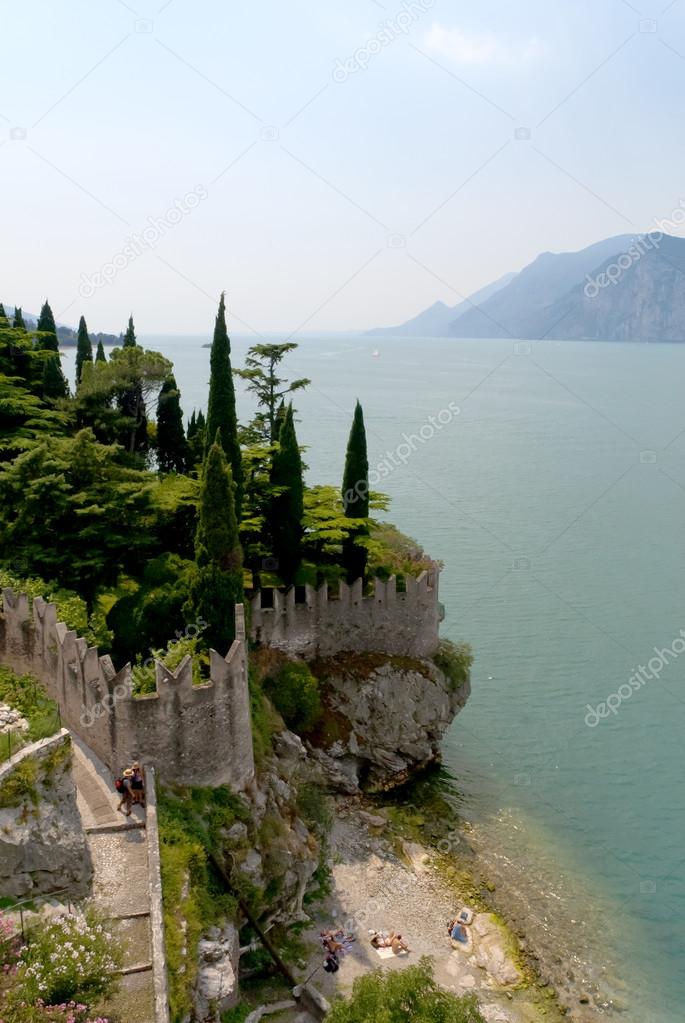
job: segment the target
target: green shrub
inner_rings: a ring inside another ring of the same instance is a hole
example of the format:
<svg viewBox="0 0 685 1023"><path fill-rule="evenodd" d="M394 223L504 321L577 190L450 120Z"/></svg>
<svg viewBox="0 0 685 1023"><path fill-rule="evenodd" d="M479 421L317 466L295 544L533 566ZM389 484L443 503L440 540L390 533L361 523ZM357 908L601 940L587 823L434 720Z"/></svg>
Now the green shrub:
<svg viewBox="0 0 685 1023"><path fill-rule="evenodd" d="M485 1023L474 995L457 996L440 988L433 976L432 961L427 957L422 957L419 963L400 971L385 971L378 969L355 979L351 996L334 1002L330 1012L326 1017L327 1023L377 1023L381 1020L398 1023Z"/></svg>
<svg viewBox="0 0 685 1023"><path fill-rule="evenodd" d="M56 704L47 697L41 685L34 677L26 675L19 676L7 668L0 666L0 700L19 712L28 722L28 730L24 732L12 732L10 740L5 734L0 741L0 761L7 759L10 753L15 754L24 744L54 735L59 729L59 718Z"/></svg>
<svg viewBox="0 0 685 1023"><path fill-rule="evenodd" d="M299 733L306 733L313 728L321 716L322 710L318 679L314 676L304 661L291 661L282 665L275 678L267 679L265 683L266 692L288 727Z"/></svg>
<svg viewBox="0 0 685 1023"><path fill-rule="evenodd" d="M192 660L192 677L194 685L200 685L207 682L209 678L209 658L206 652L200 646L197 637L172 640L165 650L154 650L144 662L138 657L136 663L132 668L132 679L134 696L156 692L156 678L155 659L161 661L171 672L176 670L186 655L190 656Z"/></svg>
<svg viewBox="0 0 685 1023"><path fill-rule="evenodd" d="M186 623L188 619L183 610L189 594L189 582L193 564L175 554L167 553L151 561L147 565L139 588L120 597L107 613L107 623L114 632L113 655L117 663L133 662L138 655L146 656L151 649L163 649Z"/></svg>
<svg viewBox="0 0 685 1023"><path fill-rule="evenodd" d="M436 665L449 680L453 691L457 689L467 681L473 661L473 652L469 644L464 643L456 644L447 639L442 639L433 660Z"/></svg>
<svg viewBox="0 0 685 1023"><path fill-rule="evenodd" d="M27 757L14 767L9 775L0 786L0 808L15 808L30 802L35 806L38 802L37 784L38 778L38 764L34 757Z"/></svg>

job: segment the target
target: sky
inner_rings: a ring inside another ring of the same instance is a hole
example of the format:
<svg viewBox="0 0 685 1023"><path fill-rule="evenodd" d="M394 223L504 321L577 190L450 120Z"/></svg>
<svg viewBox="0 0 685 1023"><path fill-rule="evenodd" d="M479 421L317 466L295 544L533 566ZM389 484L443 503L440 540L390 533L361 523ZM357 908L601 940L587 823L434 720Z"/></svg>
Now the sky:
<svg viewBox="0 0 685 1023"><path fill-rule="evenodd" d="M542 252L577 249L607 236L651 229L685 203L682 95L685 91L685 0L479 0L466 3L449 0L130 0L0 0L4 43L0 74L0 167L2 194L0 300L36 313L47 295L59 321L74 325L83 313L91 330L119 333L132 311L139 333L211 333L218 295L225 288L233 332L282 332L284 336L362 329L401 322L439 299L450 305L508 271L518 270Z"/></svg>

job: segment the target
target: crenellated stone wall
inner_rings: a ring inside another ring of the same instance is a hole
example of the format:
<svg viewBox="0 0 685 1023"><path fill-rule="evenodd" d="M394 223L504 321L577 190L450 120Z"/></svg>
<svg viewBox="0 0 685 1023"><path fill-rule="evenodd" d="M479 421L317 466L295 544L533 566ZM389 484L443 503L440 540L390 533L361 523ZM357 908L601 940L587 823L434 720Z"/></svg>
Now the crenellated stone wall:
<svg viewBox="0 0 685 1023"><path fill-rule="evenodd" d="M308 585L303 588L304 601L298 602L296 589L292 587L288 591L273 590L273 606L263 606L264 591L258 592L251 602L250 636L253 641L306 659L331 656L341 652L376 652L420 658L431 657L437 650L439 639L440 608L439 601L439 567L435 565L417 577L406 576L406 592L398 592L394 575L386 581L375 578L373 594L364 597L361 578L350 585L340 581L337 595L330 593L327 583L316 589Z"/></svg>
<svg viewBox="0 0 685 1023"><path fill-rule="evenodd" d="M89 648L86 641L57 619L56 606L36 597L32 604L26 596L4 588L0 624L0 662L20 673L29 673L40 679L59 706L63 723L83 740L114 773L135 759L154 767L163 781L191 785L228 785L243 790L254 777L254 768L243 605L236 605L236 638L225 658L210 650L210 682L194 687L191 660L187 655L175 671L156 661L156 693L133 697L130 663L116 672L109 656L99 656L97 648Z"/></svg>

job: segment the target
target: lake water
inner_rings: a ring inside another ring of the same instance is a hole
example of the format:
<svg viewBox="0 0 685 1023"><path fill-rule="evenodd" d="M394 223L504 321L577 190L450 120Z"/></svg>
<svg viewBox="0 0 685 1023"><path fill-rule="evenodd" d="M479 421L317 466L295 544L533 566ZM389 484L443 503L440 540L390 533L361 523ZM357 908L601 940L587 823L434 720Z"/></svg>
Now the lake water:
<svg viewBox="0 0 685 1023"><path fill-rule="evenodd" d="M685 792L684 787L685 659L680 631L685 623L685 346L485 341L331 338L303 341L289 363L290 376L310 376L313 386L298 396L299 430L312 480L339 484L354 399L363 402L372 467L384 460L400 462L378 486L393 498L389 517L445 564L440 591L447 610L442 634L471 642L474 649L473 696L445 740L445 760L466 796L466 810L492 845L501 868L538 924L593 952L595 968L606 968L608 989L626 1003L629 1023L676 1023L685 1003ZM186 413L205 404L209 355L200 338L145 338L143 343L172 357ZM233 340L233 361L239 366L250 339ZM249 415L249 401L240 394L240 415ZM667 652L649 666L655 646ZM456 402L459 415L439 415Z"/></svg>

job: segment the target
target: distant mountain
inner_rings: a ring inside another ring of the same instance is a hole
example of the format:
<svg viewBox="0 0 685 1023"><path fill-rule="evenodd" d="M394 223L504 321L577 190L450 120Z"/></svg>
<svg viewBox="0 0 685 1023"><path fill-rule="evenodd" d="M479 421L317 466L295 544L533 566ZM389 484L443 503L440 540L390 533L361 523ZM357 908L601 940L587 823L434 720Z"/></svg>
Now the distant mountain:
<svg viewBox="0 0 685 1023"><path fill-rule="evenodd" d="M543 253L527 266L505 287L500 289L477 309L468 309L450 323L449 330L452 336L464 338L494 338L511 337L527 339L544 336L539 324L551 325L550 307L577 286L585 283L585 277L628 250L640 235L620 235L601 241L577 252Z"/></svg>
<svg viewBox="0 0 685 1023"><path fill-rule="evenodd" d="M545 337L559 339L630 341L685 341L685 239L670 236L646 235L634 246L614 255L593 270L590 275L541 313L525 337Z"/></svg>
<svg viewBox="0 0 685 1023"><path fill-rule="evenodd" d="M509 284L516 275L512 273L508 273L494 282L480 289L463 301L452 307L448 307L444 302L438 301L415 317L398 326L375 328L365 332L365 336L429 337L444 337L450 335L449 326L455 319L466 311L490 298L497 291Z"/></svg>
<svg viewBox="0 0 685 1023"><path fill-rule="evenodd" d="M77 341L77 330L61 323L56 323L58 342L65 347L76 345ZM96 346L101 340L104 345L116 345L120 343L122 336L103 333L95 333L88 331L91 342ZM22 311L23 318L28 330L36 329L38 315ZM14 307L5 305L6 314L11 323L15 311Z"/></svg>

